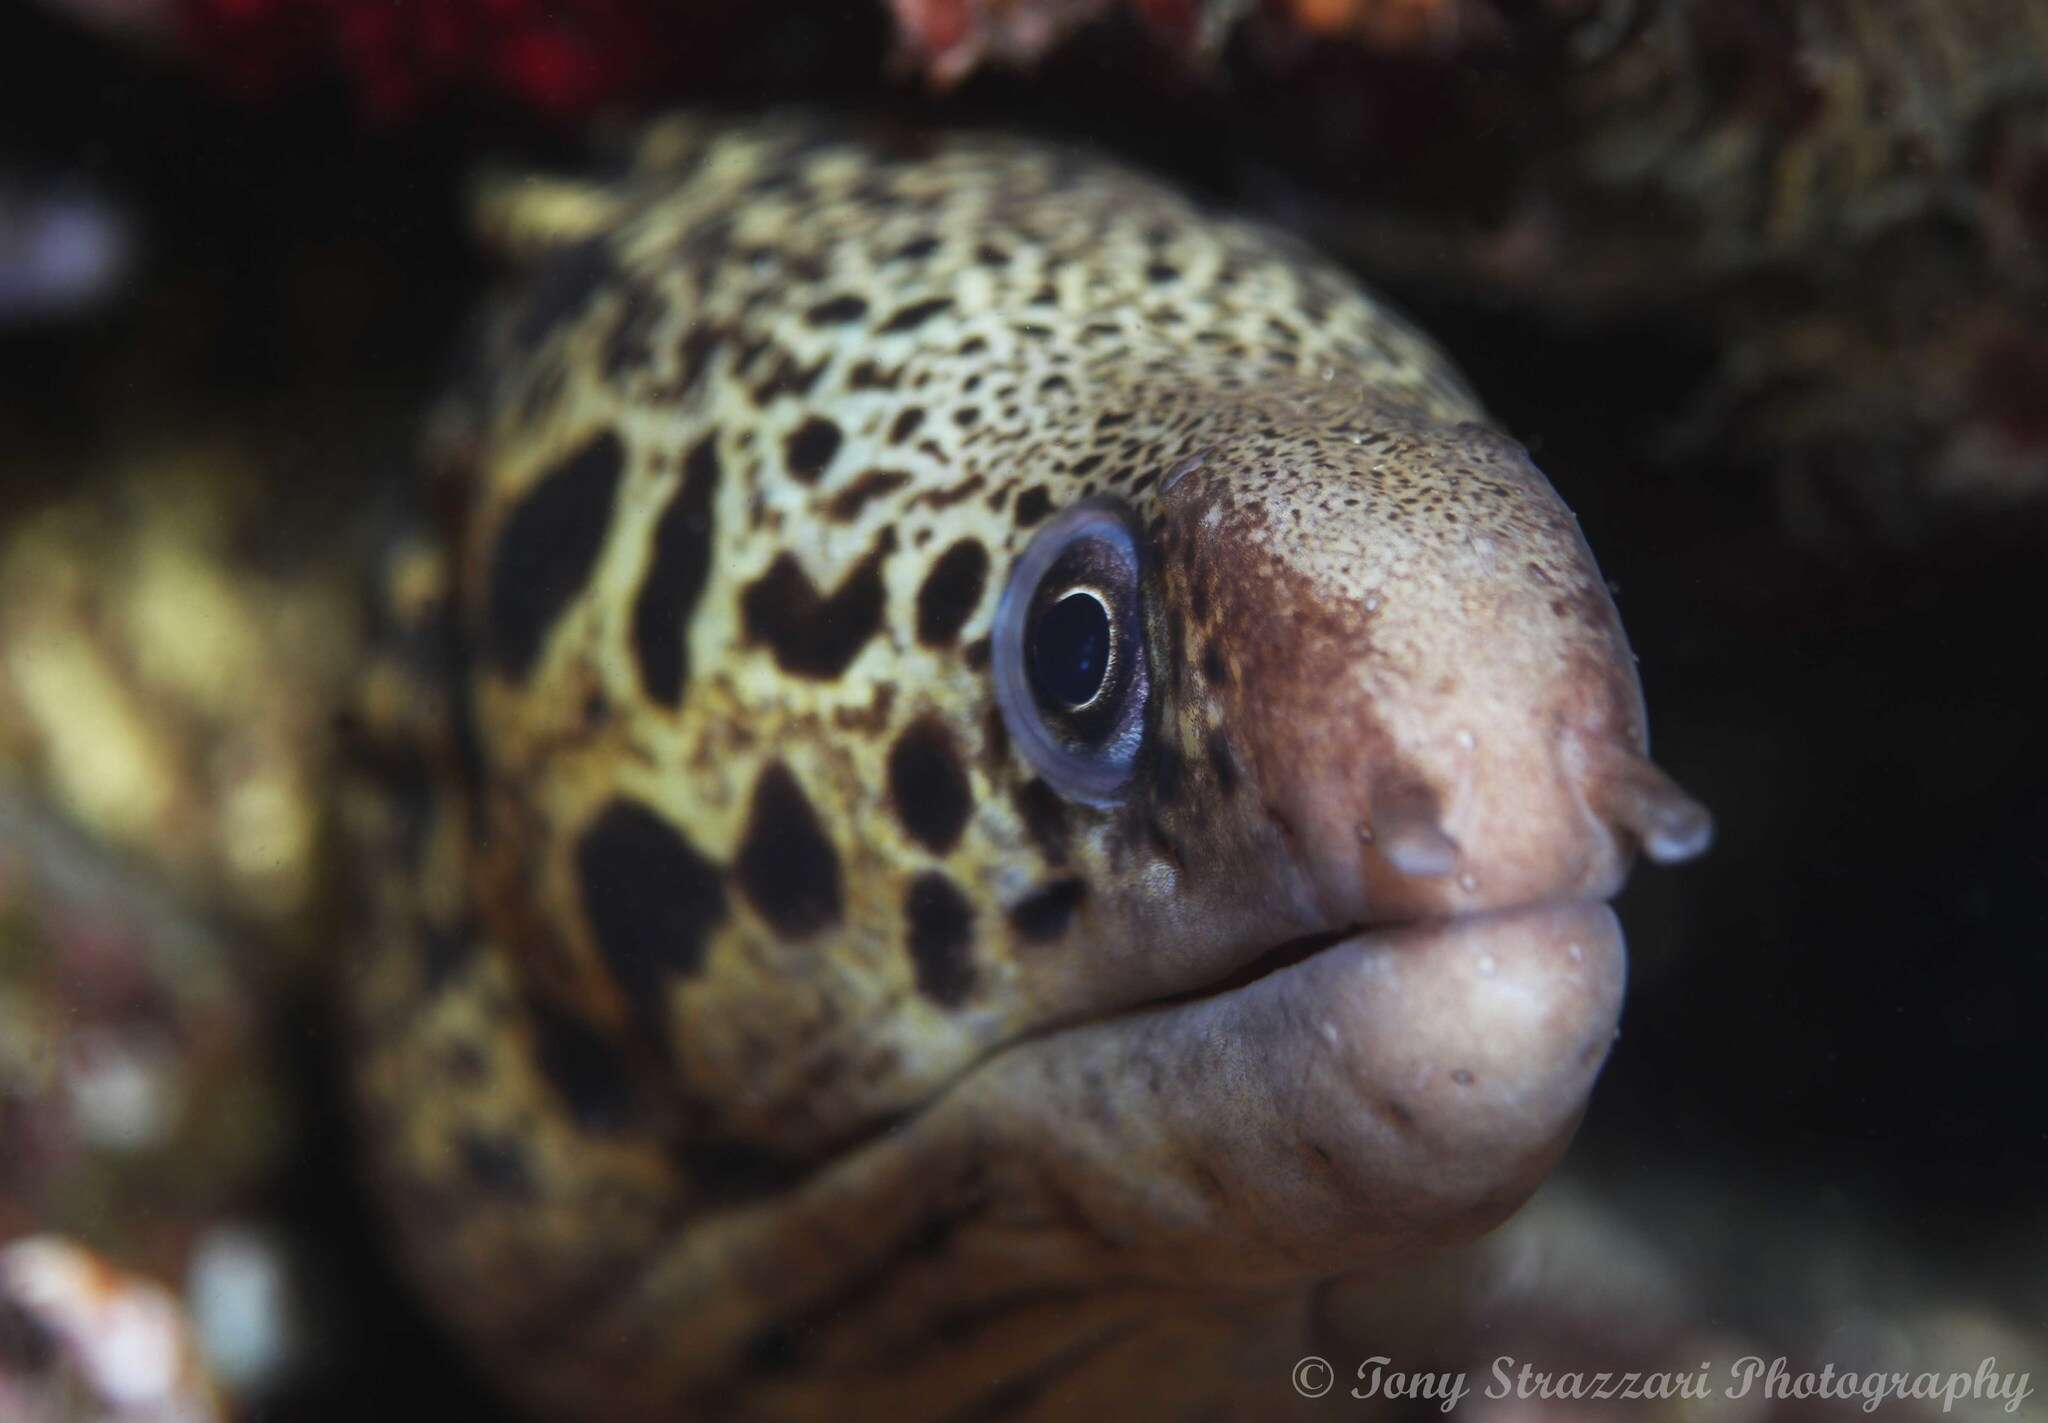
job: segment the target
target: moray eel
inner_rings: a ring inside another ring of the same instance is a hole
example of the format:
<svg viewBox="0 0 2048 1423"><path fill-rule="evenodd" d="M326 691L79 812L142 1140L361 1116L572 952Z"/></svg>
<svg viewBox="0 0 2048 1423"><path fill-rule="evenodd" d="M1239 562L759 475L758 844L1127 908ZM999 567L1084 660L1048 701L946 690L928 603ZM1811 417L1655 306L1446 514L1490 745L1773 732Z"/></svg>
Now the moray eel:
<svg viewBox="0 0 2048 1423"><path fill-rule="evenodd" d="M528 262L432 435L431 530L391 554L385 649L365 688L379 787L355 818L379 874L354 989L364 1121L410 1273L512 1397L542 1417L619 1419L1278 1415L1290 1402L1286 1366L1315 1339L1317 1286L1477 1235L1509 1214L1561 1155L1616 1029L1625 959L1609 898L1637 849L1674 861L1704 847L1708 818L1646 759L1644 705L1616 611L1569 511L1427 338L1313 252L1090 155L1000 138L875 134L796 119L658 125L605 182L535 180L487 190L483 223Z"/></svg>

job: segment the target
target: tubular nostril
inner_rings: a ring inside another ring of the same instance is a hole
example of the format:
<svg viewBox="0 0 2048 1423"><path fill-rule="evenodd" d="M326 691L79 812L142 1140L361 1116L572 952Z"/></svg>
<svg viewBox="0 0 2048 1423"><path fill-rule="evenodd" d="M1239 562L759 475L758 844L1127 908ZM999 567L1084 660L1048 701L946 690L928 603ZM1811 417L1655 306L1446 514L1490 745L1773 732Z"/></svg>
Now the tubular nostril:
<svg viewBox="0 0 2048 1423"><path fill-rule="evenodd" d="M1631 749L1613 742L1580 743L1586 799L1595 811L1636 836L1649 858L1659 864L1675 864L1694 858L1711 846L1714 830L1713 817L1706 807L1688 794L1650 760Z"/></svg>
<svg viewBox="0 0 2048 1423"><path fill-rule="evenodd" d="M1397 790L1375 799L1370 839L1397 873L1418 878L1437 878L1450 874L1457 866L1461 853L1458 843L1441 827L1431 794L1421 790Z"/></svg>

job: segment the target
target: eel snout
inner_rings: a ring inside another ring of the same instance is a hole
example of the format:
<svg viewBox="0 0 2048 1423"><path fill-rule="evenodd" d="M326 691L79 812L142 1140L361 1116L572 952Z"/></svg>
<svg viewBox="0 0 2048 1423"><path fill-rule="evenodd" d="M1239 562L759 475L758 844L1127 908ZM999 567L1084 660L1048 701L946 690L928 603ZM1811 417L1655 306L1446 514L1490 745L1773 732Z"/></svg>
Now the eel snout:
<svg viewBox="0 0 2048 1423"><path fill-rule="evenodd" d="M1713 838L1713 819L1706 807L1687 793L1652 761L1628 747L1610 742L1568 736L1562 753L1584 801L1599 815L1628 834L1655 863L1669 865L1695 858L1708 848Z"/></svg>
<svg viewBox="0 0 2048 1423"><path fill-rule="evenodd" d="M1508 791L1520 803L1545 802L1551 859L1535 873L1552 877L1553 889L1526 898L1604 897L1618 887L1631 851L1638 848L1655 863L1669 865L1696 858L1710 846L1714 829L1711 813L1642 752L1611 735L1559 734L1549 757L1529 756L1519 775L1525 783ZM1315 848L1329 863L1320 868L1325 891L1365 922L1473 912L1483 880L1525 887L1530 873L1492 830L1496 816L1463 814L1464 839L1453 833L1442 794L1425 783L1395 777L1376 787L1363 814L1354 814L1356 846L1341 832ZM1459 801L1500 801L1506 797L1494 787L1476 788L1454 776ZM1339 813L1326 811L1306 817L1311 824L1329 824Z"/></svg>

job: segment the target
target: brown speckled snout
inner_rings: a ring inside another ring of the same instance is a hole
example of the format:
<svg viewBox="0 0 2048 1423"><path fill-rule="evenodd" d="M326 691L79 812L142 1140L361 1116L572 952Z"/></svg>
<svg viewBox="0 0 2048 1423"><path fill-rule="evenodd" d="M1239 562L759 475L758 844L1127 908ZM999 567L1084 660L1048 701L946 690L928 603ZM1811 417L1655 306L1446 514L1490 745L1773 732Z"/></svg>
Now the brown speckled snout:
<svg viewBox="0 0 2048 1423"><path fill-rule="evenodd" d="M1235 654L1208 696L1333 925L1386 923L1463 915L1541 902L1605 899L1618 888L1640 835L1607 787L1647 766L1642 696L1614 607L1574 519L1521 448L1482 425L1434 426L1397 411L1366 411L1330 430L1262 432L1240 449L1221 447L1165 497L1169 548L1200 631Z"/></svg>

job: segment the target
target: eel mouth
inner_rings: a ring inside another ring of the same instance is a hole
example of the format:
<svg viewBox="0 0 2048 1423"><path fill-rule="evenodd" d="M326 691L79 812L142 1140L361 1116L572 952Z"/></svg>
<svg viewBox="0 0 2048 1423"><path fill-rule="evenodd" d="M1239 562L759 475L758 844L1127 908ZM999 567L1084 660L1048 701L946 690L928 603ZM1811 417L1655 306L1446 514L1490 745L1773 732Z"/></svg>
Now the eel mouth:
<svg viewBox="0 0 2048 1423"><path fill-rule="evenodd" d="M1387 1224L1462 1238L1508 1215L1562 1156L1617 1032L1626 979L1626 949L1619 923L1605 899L1564 897L1455 916L1355 926L1287 939L1202 994L1146 1013L1131 1031L1150 1055L1165 1054L1187 1064L1188 1096L1172 1110L1183 1120L1237 1123L1227 1134L1200 1128L1182 1139L1226 1179L1236 1176L1272 1230L1306 1250L1349 1254L1382 1237ZM1275 1178L1275 1155L1311 1163L1321 1185Z"/></svg>
<svg viewBox="0 0 2048 1423"><path fill-rule="evenodd" d="M1591 897L1558 897L1462 914L1394 919L1371 923L1354 922L1343 927L1300 934L1259 953L1238 968L1197 990L1172 996L1156 1006L1218 998L1288 972L1331 950L1351 949L1359 952L1413 950L1441 939L1506 948L1511 957L1521 945L1518 936L1532 933L1539 936L1561 922L1576 923L1587 921L1606 929L1599 916L1612 917L1607 900ZM1566 946L1569 961L1585 963L1586 943L1576 940ZM1497 971L1501 959L1490 961Z"/></svg>
<svg viewBox="0 0 2048 1423"><path fill-rule="evenodd" d="M1297 1022L1312 1022L1325 1050L1340 1058L1362 1084L1401 1091L1415 1120L1438 1105L1445 1130L1492 1132L1498 1113L1511 1107L1527 1121L1574 1124L1617 1029L1626 976L1626 948L1618 920L1604 899L1564 898L1452 916L1360 926L1288 940L1254 961L1235 983L1218 986L1219 997L1248 994L1285 1003Z"/></svg>
<svg viewBox="0 0 2048 1423"><path fill-rule="evenodd" d="M1229 1054L1224 1044L1256 1044L1261 1055L1296 1074L1321 1073L1331 1084L1326 1136L1359 1139L1367 1152L1391 1145L1379 1127L1391 1125L1404 1142L1426 1135L1478 1172L1482 1158L1501 1162L1562 1145L1574 1128L1617 1031L1626 978L1626 944L1618 921L1605 898L1563 896L1462 914L1398 919L1313 932L1281 941L1216 981L1097 1022L1098 1030L1128 1029L1155 1043L1162 1038L1217 1063Z"/></svg>
<svg viewBox="0 0 2048 1423"><path fill-rule="evenodd" d="M1013 1156L1026 1180L1056 1182L1060 1207L1142 1259L1142 1269L1185 1284L1269 1288L1377 1266L1472 1238L1507 1217L1563 1156L1616 1032L1626 973L1621 927L1603 898L1563 897L1451 917L1353 926L1287 939L1203 991L1048 1033L995 1056L945 1100L926 1125L936 1135L960 1134L986 1162Z"/></svg>
<svg viewBox="0 0 2048 1423"><path fill-rule="evenodd" d="M1266 1292L1396 1263L1472 1238L1504 1219L1537 1187L1565 1150L1616 1030L1625 973L1622 933L1603 899L1559 899L1447 918L1355 926L1287 939L1204 991L1057 1028L997 1050L922 1109L842 1153L791 1193L692 1221L689 1247L710 1258L771 1260L756 1277L800 1283L788 1251L843 1240L858 1279L880 1278L866 1244L876 1238L931 1239L933 1220L947 1222L956 1256L977 1271L970 1292L996 1281L1014 1297L1019 1277L1051 1282L1050 1298L1066 1300L1111 1278L1142 1302L1151 1288ZM920 1272L941 1268L927 1244L914 1252Z"/></svg>
<svg viewBox="0 0 2048 1423"><path fill-rule="evenodd" d="M1317 1031L1330 1049L1355 1056L1366 1049L1383 1063L1395 1043L1423 1070L1425 1058L1442 1058L1444 1071L1460 1086L1476 1085L1479 1072L1452 1059L1487 1063L1496 1082L1515 1081L1523 1092L1562 1070L1562 1079L1546 1084L1554 1091L1580 1099L1600 1061L1615 1031L1625 984L1625 945L1618 921L1604 898L1562 897L1467 913L1360 924L1288 938L1187 1000L1223 1004L1245 995L1247 1005L1270 998L1302 1011L1314 1005Z"/></svg>

